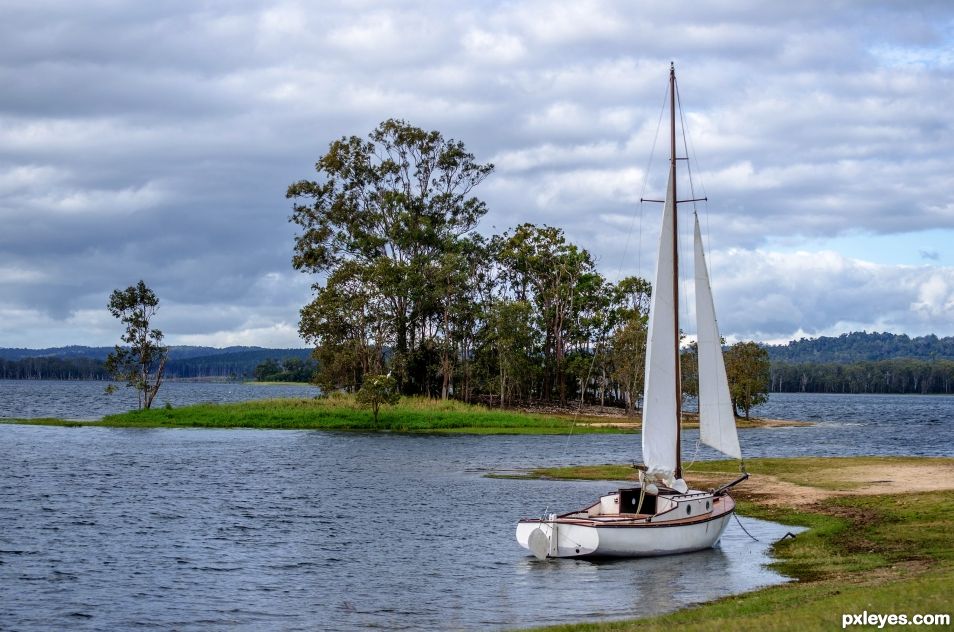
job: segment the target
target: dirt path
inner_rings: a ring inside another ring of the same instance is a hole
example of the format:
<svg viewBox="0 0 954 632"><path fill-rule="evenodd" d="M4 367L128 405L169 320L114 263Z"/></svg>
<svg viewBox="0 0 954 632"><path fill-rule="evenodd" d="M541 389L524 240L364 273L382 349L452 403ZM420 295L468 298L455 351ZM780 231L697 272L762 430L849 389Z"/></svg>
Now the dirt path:
<svg viewBox="0 0 954 632"><path fill-rule="evenodd" d="M833 468L823 483L829 484L841 482L845 487L841 489L826 489L798 484L776 476L753 474L747 482L735 488L733 495L771 505L782 506L804 506L813 504L830 497L843 496L912 493L954 489L954 462L914 464L897 463L888 467L864 465ZM689 479L698 487L715 486L727 480L726 475L704 474L690 474Z"/></svg>

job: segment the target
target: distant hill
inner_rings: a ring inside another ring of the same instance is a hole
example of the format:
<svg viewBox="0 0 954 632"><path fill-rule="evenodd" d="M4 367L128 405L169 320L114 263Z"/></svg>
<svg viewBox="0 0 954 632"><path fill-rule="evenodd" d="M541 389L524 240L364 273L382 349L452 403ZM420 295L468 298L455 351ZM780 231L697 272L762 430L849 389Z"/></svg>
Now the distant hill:
<svg viewBox="0 0 954 632"><path fill-rule="evenodd" d="M251 379L257 366L268 359L281 360L291 358L308 359L311 355L311 349L281 349L240 346L222 348L191 346L171 346L165 373L171 379L218 378ZM108 379L103 364L112 347L73 346L39 349L0 348L0 379Z"/></svg>
<svg viewBox="0 0 954 632"><path fill-rule="evenodd" d="M25 358L39 358L43 357L64 359L73 358L88 358L100 360L105 360L108 354L112 351L114 347L94 347L75 345L40 349L12 348L0 348L0 359L17 360ZM252 346L233 346L222 348L199 346L179 345L181 346L170 346L170 360L180 360L201 357L245 352L250 351L310 351L295 349L269 349Z"/></svg>
<svg viewBox="0 0 954 632"><path fill-rule="evenodd" d="M939 338L933 335L912 338L904 334L853 332L834 337L805 338L782 345L765 345L772 363L816 363L820 364L847 363L896 359L939 360L943 359L954 360L954 337Z"/></svg>

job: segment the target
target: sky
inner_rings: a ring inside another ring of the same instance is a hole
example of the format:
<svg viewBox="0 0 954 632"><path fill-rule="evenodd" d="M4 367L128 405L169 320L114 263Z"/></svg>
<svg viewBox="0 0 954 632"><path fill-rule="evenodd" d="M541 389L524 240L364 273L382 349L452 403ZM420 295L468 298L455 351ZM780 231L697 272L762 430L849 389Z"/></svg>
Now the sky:
<svg viewBox="0 0 954 632"><path fill-rule="evenodd" d="M704 230L720 329L729 340L779 341L860 330L954 336L954 4L941 1L672 2L528 1L467 3L392 1L315 2L186 0L151 3L114 0L2 0L0 49L0 348L115 344L122 329L105 308L110 291L145 280L162 301L156 322L171 344L300 347L296 321L316 279L291 269L294 230L285 191L290 182L317 176L313 164L337 137L366 134L392 116L463 141L480 162L493 162L497 169L475 192L490 207L478 230L489 236L526 221L556 226L591 253L610 280L633 273L652 279L660 208L638 199L661 196L668 148L664 137L654 146L671 61L675 62L695 190L709 201L696 207Z"/></svg>

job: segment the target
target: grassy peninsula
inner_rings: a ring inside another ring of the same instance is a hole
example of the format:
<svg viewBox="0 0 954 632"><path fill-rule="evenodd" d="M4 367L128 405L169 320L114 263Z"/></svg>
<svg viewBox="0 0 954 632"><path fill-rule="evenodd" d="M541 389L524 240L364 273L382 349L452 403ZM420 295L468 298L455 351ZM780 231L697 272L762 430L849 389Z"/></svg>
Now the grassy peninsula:
<svg viewBox="0 0 954 632"><path fill-rule="evenodd" d="M774 544L775 568L797 581L711 602L663 616L637 620L562 625L544 629L553 632L602 632L634 630L679 630L718 631L739 629L788 631L840 628L842 614L869 612L884 614L953 614L951 607L954 591L954 458L851 457L833 458L754 459L746 463L751 479L734 489L740 513L783 523L809 527L809 531ZM631 466L605 465L534 470L527 477L622 480L633 477ZM686 478L697 487L708 488L733 477L739 471L736 462L699 462L692 466Z"/></svg>
<svg viewBox="0 0 954 632"><path fill-rule="evenodd" d="M359 405L351 395L335 394L327 397L294 399L267 399L225 404L201 404L175 408L161 407L112 415L97 421L79 421L50 418L5 420L5 423L69 426L93 425L115 427L181 427L333 430L489 434L544 434L637 432L640 426L638 418L593 413L590 409L582 414L575 414L570 407L520 410L492 408L450 400L444 401L418 397L404 397L397 405L382 407L378 423L374 425L372 413ZM739 427L801 423L770 420L739 420ZM685 427L697 427L697 421L687 416Z"/></svg>
<svg viewBox="0 0 954 632"><path fill-rule="evenodd" d="M572 418L508 410L492 409L451 400L445 401L411 397L404 398L395 406L382 408L378 424L374 424L371 412L359 406L353 396L331 396L319 398L297 399L267 399L236 403L216 404L201 404L177 408L162 407L107 416L100 421L74 421L54 419L13 420L14 423L45 425L132 427L156 428L162 427L247 428L272 429L310 429L356 431L376 431L493 434L561 434L569 432L620 432L619 428L585 423L575 423Z"/></svg>

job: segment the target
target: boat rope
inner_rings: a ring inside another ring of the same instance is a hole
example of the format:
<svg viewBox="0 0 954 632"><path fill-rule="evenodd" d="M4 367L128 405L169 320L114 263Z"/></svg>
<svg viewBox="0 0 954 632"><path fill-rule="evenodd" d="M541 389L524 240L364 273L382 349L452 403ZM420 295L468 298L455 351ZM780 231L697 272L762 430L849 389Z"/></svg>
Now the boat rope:
<svg viewBox="0 0 954 632"><path fill-rule="evenodd" d="M698 158L692 136L687 127L681 101L681 94L676 83L676 95L681 124L683 145L686 158L686 164L693 207L693 213L697 215L696 201L698 197L695 193L695 187L697 179L701 192L701 197L703 201L705 225L705 251L711 253L709 215L708 197L704 181L700 174L693 178L692 163L699 164ZM710 283L713 276L712 262L708 261L709 267Z"/></svg>
<svg viewBox="0 0 954 632"><path fill-rule="evenodd" d="M666 101L669 95L669 88L668 83L663 98L663 99L650 153L643 174L643 178L640 190L639 216L639 240L637 254L637 274L641 274L641 268L643 216L643 200L648 185L648 181L654 159L656 147L665 111ZM586 377L581 386L580 400L573 418L573 422L567 434L562 452L561 459L568 453L569 443L578 422L579 415L582 411L586 389L591 379L597 356L601 353L604 341L600 339L596 344ZM616 275L617 279L621 276L623 267L626 260L634 226L637 215L633 214L630 224L622 253L620 257ZM631 393L630 397L635 397L635 393Z"/></svg>
<svg viewBox="0 0 954 632"><path fill-rule="evenodd" d="M733 512L733 516L735 517L736 521L742 530L751 538L755 541L761 543L761 541L750 533L744 526L739 518L737 513ZM788 535L790 534L785 534Z"/></svg>
<svg viewBox="0 0 954 632"><path fill-rule="evenodd" d="M746 534L756 542L762 543L762 541L757 538L750 533L744 526L739 518L738 514L733 512L733 516L734 516L738 524ZM789 538L796 539L796 535L789 531L777 540L774 542L777 543L783 541Z"/></svg>
<svg viewBox="0 0 954 632"><path fill-rule="evenodd" d="M695 446L693 455L691 460L689 464L683 469L687 472L691 470L697 459L698 453L701 446L701 442L698 438L695 442Z"/></svg>

